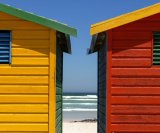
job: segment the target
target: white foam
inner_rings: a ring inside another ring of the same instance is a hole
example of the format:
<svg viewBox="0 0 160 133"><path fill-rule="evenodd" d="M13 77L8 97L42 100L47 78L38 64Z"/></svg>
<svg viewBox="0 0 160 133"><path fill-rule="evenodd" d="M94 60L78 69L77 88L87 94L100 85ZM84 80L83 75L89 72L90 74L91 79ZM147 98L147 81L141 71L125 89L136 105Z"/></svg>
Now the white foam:
<svg viewBox="0 0 160 133"><path fill-rule="evenodd" d="M71 99L76 98L83 99L87 99L92 98L93 99L97 99L97 96L95 95L87 95L83 96L63 96L63 99Z"/></svg>
<svg viewBox="0 0 160 133"><path fill-rule="evenodd" d="M97 95L87 95L87 97L92 98L97 98Z"/></svg>
<svg viewBox="0 0 160 133"><path fill-rule="evenodd" d="M97 99L82 99L76 98L78 99L62 99L64 100L68 100L73 101L71 100L75 101L73 100L77 101L75 100L82 101L97 101Z"/></svg>
<svg viewBox="0 0 160 133"><path fill-rule="evenodd" d="M97 105L97 103L63 103L63 105Z"/></svg>
<svg viewBox="0 0 160 133"><path fill-rule="evenodd" d="M74 111L97 111L97 109L87 109L77 108L75 109L63 109L63 111L69 111L67 112Z"/></svg>

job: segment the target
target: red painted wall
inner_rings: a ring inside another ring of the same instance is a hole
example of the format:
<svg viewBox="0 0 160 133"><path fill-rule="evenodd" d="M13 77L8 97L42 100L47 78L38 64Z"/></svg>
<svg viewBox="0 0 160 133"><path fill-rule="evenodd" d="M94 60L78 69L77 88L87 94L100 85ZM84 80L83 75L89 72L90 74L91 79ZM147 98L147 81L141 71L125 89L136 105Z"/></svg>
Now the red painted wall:
<svg viewBox="0 0 160 133"><path fill-rule="evenodd" d="M152 33L155 31L160 31L160 14L152 16L129 24L110 30L112 31L107 31L108 39L108 49L107 54L108 58L107 75L108 78L107 83L107 97L107 121L108 133L114 132L115 133L142 133L140 132L147 133L155 132L160 133L160 66L152 66L152 46L153 48L152 39L153 41Z"/></svg>

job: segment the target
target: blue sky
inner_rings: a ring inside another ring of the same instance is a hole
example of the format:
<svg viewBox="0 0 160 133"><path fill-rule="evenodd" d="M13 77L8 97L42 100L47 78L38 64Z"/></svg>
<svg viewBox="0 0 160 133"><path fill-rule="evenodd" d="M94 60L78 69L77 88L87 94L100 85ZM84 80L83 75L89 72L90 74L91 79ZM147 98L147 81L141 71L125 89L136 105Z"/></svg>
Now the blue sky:
<svg viewBox="0 0 160 133"><path fill-rule="evenodd" d="M8 4L15 7L20 8L24 10L32 12L39 15L54 19L67 24L78 29L78 38L71 38L72 44L72 55L64 54L64 91L71 92L96 92L97 88L97 54L87 55L86 51L90 44L91 38L89 33L90 25L99 22L131 11L160 2L160 0L133 0L135 1L129 0L89 0L1 0L1 3Z"/></svg>

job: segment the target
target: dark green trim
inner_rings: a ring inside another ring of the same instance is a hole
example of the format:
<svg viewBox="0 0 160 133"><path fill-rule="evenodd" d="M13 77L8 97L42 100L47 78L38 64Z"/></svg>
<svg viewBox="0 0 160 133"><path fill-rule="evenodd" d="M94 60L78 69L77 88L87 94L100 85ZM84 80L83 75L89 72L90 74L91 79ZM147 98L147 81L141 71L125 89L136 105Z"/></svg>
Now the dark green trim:
<svg viewBox="0 0 160 133"><path fill-rule="evenodd" d="M71 49L71 45L70 36L66 34L65 34L67 45L67 51L68 49L67 53L71 54L72 53Z"/></svg>
<svg viewBox="0 0 160 133"><path fill-rule="evenodd" d="M54 20L45 18L40 16L38 16L34 14L20 10L21 9L14 8L10 6L2 4L0 4L0 11L1 11L8 14L15 16L22 19L36 23L52 29L62 32L69 35L76 36L77 36L77 30L73 28L68 26L65 24L63 24Z"/></svg>
<svg viewBox="0 0 160 133"><path fill-rule="evenodd" d="M70 54L71 54L71 45L70 36L67 34L65 34L61 32L57 32L56 37L57 35L57 44L60 45L61 48L63 52Z"/></svg>
<svg viewBox="0 0 160 133"><path fill-rule="evenodd" d="M55 124L56 128L56 133L62 133L63 123L63 95L62 97L63 93L63 51L62 46L64 46L63 41L61 44L61 40L62 40L61 38L59 42L57 39L56 56L56 126ZM66 38L64 34L63 38ZM57 35L60 36L60 35L61 34Z"/></svg>
<svg viewBox="0 0 160 133"><path fill-rule="evenodd" d="M99 34L96 34L92 36L91 44L89 49L88 50L88 54L90 54L94 53L94 50L96 43L98 35Z"/></svg>
<svg viewBox="0 0 160 133"><path fill-rule="evenodd" d="M87 51L88 54L91 54L98 51L101 46L103 45L106 38L106 32L101 32L103 33L96 34L92 36L91 44L89 49Z"/></svg>

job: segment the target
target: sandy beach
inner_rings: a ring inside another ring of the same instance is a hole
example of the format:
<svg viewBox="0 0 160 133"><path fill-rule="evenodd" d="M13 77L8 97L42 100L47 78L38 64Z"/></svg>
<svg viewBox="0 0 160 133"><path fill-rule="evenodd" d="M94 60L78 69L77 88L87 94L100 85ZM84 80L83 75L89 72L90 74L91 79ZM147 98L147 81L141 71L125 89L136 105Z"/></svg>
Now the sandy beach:
<svg viewBox="0 0 160 133"><path fill-rule="evenodd" d="M63 125L63 133L97 133L97 123L95 122L64 122Z"/></svg>
<svg viewBox="0 0 160 133"><path fill-rule="evenodd" d="M63 97L63 133L97 133L97 95L95 94L82 94L77 93L75 94L65 94Z"/></svg>

